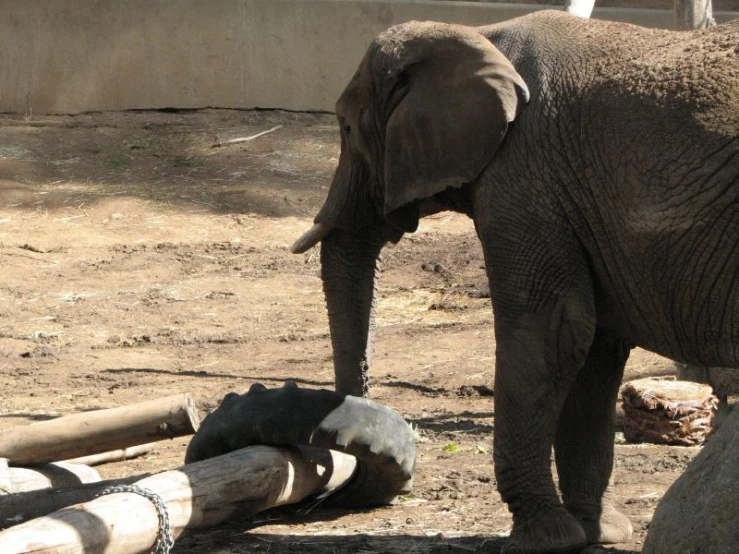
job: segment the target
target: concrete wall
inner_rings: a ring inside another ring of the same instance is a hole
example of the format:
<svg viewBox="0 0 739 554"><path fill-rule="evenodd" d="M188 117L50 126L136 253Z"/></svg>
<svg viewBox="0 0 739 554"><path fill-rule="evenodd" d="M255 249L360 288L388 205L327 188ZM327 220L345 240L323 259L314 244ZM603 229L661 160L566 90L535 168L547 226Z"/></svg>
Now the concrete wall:
<svg viewBox="0 0 739 554"><path fill-rule="evenodd" d="M415 18L480 25L512 18L539 8L534 5L492 4L406 0L394 1L352 0L1 0L0 5L0 112L31 113L72 113L103 110L218 107L239 108L263 107L296 110L329 110L351 76L370 41L387 26ZM672 27L673 15L668 11L609 9L595 10L594 17L634 22L653 27Z"/></svg>

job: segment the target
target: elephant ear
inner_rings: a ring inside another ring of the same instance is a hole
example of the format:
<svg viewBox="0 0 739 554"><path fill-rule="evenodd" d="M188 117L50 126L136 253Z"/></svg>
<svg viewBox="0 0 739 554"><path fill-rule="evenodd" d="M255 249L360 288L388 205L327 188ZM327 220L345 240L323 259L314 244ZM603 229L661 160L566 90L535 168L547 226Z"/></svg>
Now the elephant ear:
<svg viewBox="0 0 739 554"><path fill-rule="evenodd" d="M521 106L529 100L529 93L526 84L505 56L484 37L470 28L445 24L413 22L397 26L385 33L381 51L385 56L379 65L391 112L386 124L384 214L390 223L405 231L414 231L418 223L418 201L430 197L451 187L459 187L474 180L490 161Z"/></svg>

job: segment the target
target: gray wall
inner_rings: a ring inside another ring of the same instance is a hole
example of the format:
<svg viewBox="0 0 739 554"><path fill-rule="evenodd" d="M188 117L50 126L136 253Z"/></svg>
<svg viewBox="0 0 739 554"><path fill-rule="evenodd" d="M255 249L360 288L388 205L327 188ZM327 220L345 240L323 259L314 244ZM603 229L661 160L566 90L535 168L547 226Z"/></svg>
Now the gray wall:
<svg viewBox="0 0 739 554"><path fill-rule="evenodd" d="M395 1L353 0L1 0L0 5L0 112L31 113L72 113L103 110L218 107L239 108L263 107L296 110L330 110L373 37L390 25L412 19L425 19L478 25L509 19L540 7L533 5L493 4L405 0ZM668 11L610 9L595 10L594 17L630 21L653 27L672 27L673 15Z"/></svg>

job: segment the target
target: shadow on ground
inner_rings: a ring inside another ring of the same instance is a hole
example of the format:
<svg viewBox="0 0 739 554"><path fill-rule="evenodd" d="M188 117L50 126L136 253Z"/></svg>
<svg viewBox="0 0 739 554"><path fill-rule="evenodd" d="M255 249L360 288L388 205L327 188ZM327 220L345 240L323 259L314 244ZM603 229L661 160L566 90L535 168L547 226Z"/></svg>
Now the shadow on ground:
<svg viewBox="0 0 739 554"><path fill-rule="evenodd" d="M278 554L289 553L324 554L440 554L478 552L490 554L498 554L506 540L501 538L467 537L449 538L437 535L430 537L408 535L382 536L360 534L356 535L324 535L318 536L257 534L235 529L228 530L224 528L204 533L194 533L180 540L173 550L173 554L184 554L190 552L202 552L207 546L209 554L240 554L245 552Z"/></svg>
<svg viewBox="0 0 739 554"><path fill-rule="evenodd" d="M200 553L205 549L211 554L241 554L245 552L271 554L299 553L316 554L442 554L466 553L499 554L505 543L505 537L488 537L480 536L458 537L447 537L442 534L436 534L432 536L420 536L404 534L378 536L365 534L331 535L281 535L261 533L252 533L242 524L231 523L215 529L192 532L178 541L172 554ZM630 550L626 550L596 546L590 546L579 554L635 554Z"/></svg>
<svg viewBox="0 0 739 554"><path fill-rule="evenodd" d="M254 214L272 217L312 217L322 203L338 157L339 136L333 115L274 111L195 110L182 112L153 111L115 112L69 116L47 116L31 118L7 115L0 118L0 194L8 206L54 212L95 205L113 197L155 202L175 209L222 214ZM215 147L219 142L250 137L270 130L252 141Z"/></svg>

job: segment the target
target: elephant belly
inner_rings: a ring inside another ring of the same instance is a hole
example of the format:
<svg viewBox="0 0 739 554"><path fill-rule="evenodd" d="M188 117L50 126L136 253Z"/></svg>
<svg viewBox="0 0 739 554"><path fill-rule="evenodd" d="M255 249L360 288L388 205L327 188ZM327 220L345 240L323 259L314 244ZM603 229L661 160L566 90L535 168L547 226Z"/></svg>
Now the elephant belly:
<svg viewBox="0 0 739 554"><path fill-rule="evenodd" d="M618 265L631 270L626 277L617 278L618 270L610 270L598 276L596 286L596 307L598 324L622 337L630 343L679 361L710 366L739 367L739 282L735 277L739 272L739 256L734 257L730 251L724 258L714 255L714 260L706 260L697 255L680 263L665 261L654 263L655 256L648 254L636 255Z"/></svg>

